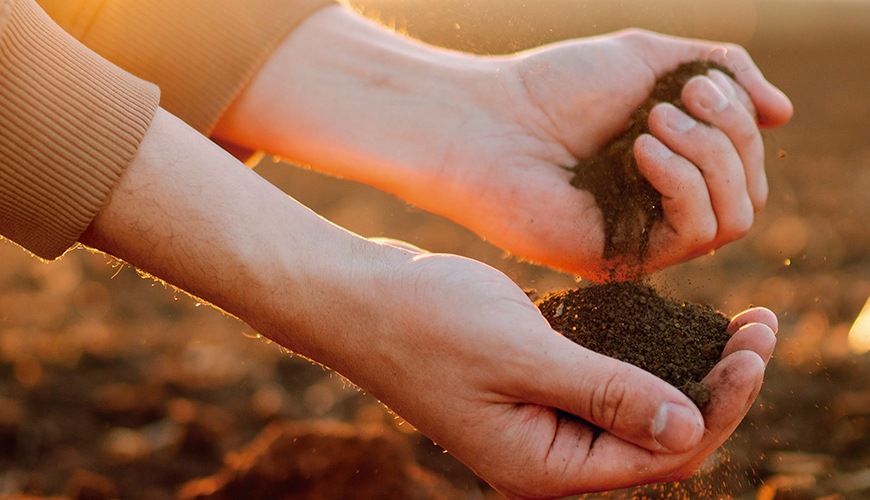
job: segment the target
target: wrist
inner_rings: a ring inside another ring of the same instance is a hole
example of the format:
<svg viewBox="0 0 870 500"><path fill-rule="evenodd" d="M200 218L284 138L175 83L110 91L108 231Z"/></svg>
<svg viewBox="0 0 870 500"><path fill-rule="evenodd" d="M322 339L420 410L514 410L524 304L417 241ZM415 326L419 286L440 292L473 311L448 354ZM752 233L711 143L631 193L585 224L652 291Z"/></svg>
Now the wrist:
<svg viewBox="0 0 870 500"><path fill-rule="evenodd" d="M406 198L411 185L431 180L444 161L443 155L465 126L481 114L481 104L492 97L491 85L498 75L494 60L433 47L392 32L340 7L329 7L317 12L296 29L277 47L253 81L222 118L215 133L219 137L253 149L259 149L325 172L360 181Z"/></svg>
<svg viewBox="0 0 870 500"><path fill-rule="evenodd" d="M377 244L333 226L301 260L293 257L271 262L269 273L258 278L256 295L259 299L255 308L248 311L241 318L265 336L294 352L328 366L347 376L352 376L352 365L363 359L367 344L376 343L379 332L389 330L389 308L385 299L391 276L402 257L400 250Z"/></svg>
<svg viewBox="0 0 870 500"><path fill-rule="evenodd" d="M290 198L168 113L159 110L133 162L129 165L105 205L78 240L89 246L104 251L241 319L277 343L326 364L340 362L347 351L342 344L364 319L377 326L379 319L366 310L380 311L377 285L384 282L399 251L373 244L328 222Z"/></svg>

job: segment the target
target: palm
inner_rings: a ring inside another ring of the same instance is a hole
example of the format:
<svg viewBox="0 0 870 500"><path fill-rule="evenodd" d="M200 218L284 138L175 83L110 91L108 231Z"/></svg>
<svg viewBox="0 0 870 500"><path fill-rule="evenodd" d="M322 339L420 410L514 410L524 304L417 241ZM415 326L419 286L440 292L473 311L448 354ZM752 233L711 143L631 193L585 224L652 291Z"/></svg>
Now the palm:
<svg viewBox="0 0 870 500"><path fill-rule="evenodd" d="M565 169L576 164L578 158L590 156L625 126L631 113L650 91L656 76L643 64L614 50L613 44L591 41L554 48L527 57L516 67L524 89L508 106L501 105L496 116L475 121L454 141L454 149L448 157L458 165L463 165L461 182L456 182L455 200L473 200L472 211L465 207L447 215L481 234L494 243L520 256L561 269L580 273L589 278L601 278L611 264L603 262L604 229L601 214L591 193L573 188L569 182L573 174ZM613 81L633 82L627 86L612 86ZM596 68L593 79L581 75L592 73L588 68Z"/></svg>
<svg viewBox="0 0 870 500"><path fill-rule="evenodd" d="M570 156L557 152L549 157L542 158L536 152L547 148L545 143L527 139L520 147L508 135L503 140L475 150L470 146L467 156L478 160L478 168L465 174L462 183L454 187L455 191L449 198L458 202L447 207L449 211L444 214L478 233L494 244L524 258L559 269L586 274L598 267L604 239L601 217L594 198L587 192L578 190L569 184L572 174L561 167L571 165L571 161L559 161L559 155L568 160Z"/></svg>
<svg viewBox="0 0 870 500"><path fill-rule="evenodd" d="M516 68L523 90L514 96L510 106L500 106L498 116L473 122L457 139L449 158L459 165L476 165L474 169L464 168L454 199L474 200L473 210L462 209L447 215L470 227L494 243L520 256L561 269L581 273L590 278L601 278L611 263L603 262L604 229L600 212L591 194L572 187L569 182L573 174L564 168L574 166L578 158L590 156L625 126L631 113L652 89L656 75L640 61L617 49L612 41L592 41L574 43L529 55ZM613 86L614 81L632 82L630 86Z"/></svg>

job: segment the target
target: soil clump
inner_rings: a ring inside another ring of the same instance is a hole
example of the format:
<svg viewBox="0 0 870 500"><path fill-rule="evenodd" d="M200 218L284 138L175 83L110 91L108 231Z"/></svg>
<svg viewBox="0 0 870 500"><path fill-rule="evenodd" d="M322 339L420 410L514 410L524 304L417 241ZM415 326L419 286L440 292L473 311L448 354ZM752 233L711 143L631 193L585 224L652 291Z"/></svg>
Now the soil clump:
<svg viewBox="0 0 870 500"><path fill-rule="evenodd" d="M708 306L676 301L662 296L648 284L637 282L613 282L550 294L539 301L538 306L553 328L575 342L589 349L635 365L663 379L679 389L701 408L709 401L709 392L700 382L719 360L729 337L727 332L728 318Z"/></svg>

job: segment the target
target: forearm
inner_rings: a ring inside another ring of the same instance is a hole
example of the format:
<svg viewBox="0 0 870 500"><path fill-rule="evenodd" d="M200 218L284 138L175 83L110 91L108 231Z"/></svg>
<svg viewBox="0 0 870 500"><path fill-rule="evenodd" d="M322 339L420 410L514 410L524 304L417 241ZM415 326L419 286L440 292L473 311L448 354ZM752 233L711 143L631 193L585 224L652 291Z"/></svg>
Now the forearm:
<svg viewBox="0 0 870 500"><path fill-rule="evenodd" d="M295 30L274 52L254 80L222 118L215 132L215 136L252 148L266 151L326 172L365 182L406 198L405 190L436 179L426 174L437 170L451 146L450 142L461 137L463 127L474 120L481 102L488 97L480 83L495 73L493 65L483 63L482 58L432 47L394 33L340 7L328 7L314 14ZM407 182L409 176L420 181L415 183Z"/></svg>
<svg viewBox="0 0 870 500"><path fill-rule="evenodd" d="M328 342L340 342L340 331L331 336L317 336L319 316L326 314L323 297L347 301L352 309L357 289L344 285L350 281L370 282L371 276L384 268L377 265L381 248L338 228L303 207L162 109L157 115L135 159L111 194L110 200L80 239L83 243L117 257L204 300L244 320L280 344L311 357L322 358L321 351L330 349Z"/></svg>

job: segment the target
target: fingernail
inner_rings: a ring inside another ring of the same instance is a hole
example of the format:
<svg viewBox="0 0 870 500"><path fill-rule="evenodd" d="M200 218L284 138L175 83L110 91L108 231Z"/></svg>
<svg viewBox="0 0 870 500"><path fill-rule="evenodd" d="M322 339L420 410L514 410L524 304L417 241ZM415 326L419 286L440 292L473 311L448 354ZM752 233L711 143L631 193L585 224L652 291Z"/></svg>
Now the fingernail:
<svg viewBox="0 0 870 500"><path fill-rule="evenodd" d="M719 112L725 109L729 102L728 98L710 78L700 78L699 88L699 105L708 110L714 112Z"/></svg>
<svg viewBox="0 0 870 500"><path fill-rule="evenodd" d="M736 91L733 83L730 77L729 77L719 70L712 70L708 72L708 76L712 79L718 88L727 96L731 98L736 96Z"/></svg>
<svg viewBox="0 0 870 500"><path fill-rule="evenodd" d="M653 423L653 436L662 447L674 452L685 451L697 443L703 430L703 421L698 413L694 410L685 406L672 403L665 403L659 409Z"/></svg>
<svg viewBox="0 0 870 500"><path fill-rule="evenodd" d="M664 160L670 159L676 155L673 152L657 139L653 138L648 141L647 148L647 153L657 159Z"/></svg>
<svg viewBox="0 0 870 500"><path fill-rule="evenodd" d="M667 109L667 123L670 128L680 133L685 132L694 127L698 123L685 113L681 111L677 108L670 105Z"/></svg>

